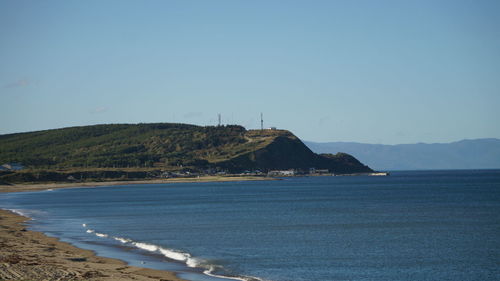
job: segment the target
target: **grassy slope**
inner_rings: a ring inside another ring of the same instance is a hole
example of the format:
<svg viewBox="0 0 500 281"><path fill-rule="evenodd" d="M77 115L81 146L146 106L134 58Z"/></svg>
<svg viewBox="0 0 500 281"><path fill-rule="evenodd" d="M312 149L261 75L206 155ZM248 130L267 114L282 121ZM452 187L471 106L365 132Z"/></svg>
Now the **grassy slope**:
<svg viewBox="0 0 500 281"><path fill-rule="evenodd" d="M155 123L157 124L119 124L76 127L16 134L0 135L0 163L17 162L32 168L42 169L83 168L154 167L174 170L182 167L204 168L211 167L219 167L233 170L303 168L314 167L331 169L344 172L365 172L370 170L355 160L340 154L336 156L324 157L313 153L297 138L290 132L282 130L246 130L240 126L205 127L183 124Z"/></svg>

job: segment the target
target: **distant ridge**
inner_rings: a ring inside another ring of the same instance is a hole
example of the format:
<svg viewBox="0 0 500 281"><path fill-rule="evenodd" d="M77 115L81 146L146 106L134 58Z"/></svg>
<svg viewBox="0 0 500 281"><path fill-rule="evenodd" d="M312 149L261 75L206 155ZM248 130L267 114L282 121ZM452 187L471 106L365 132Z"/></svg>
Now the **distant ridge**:
<svg viewBox="0 0 500 281"><path fill-rule="evenodd" d="M312 168L327 169L335 173L356 173L371 172L372 170L350 155L343 153L320 155L314 153L289 131L272 129L260 130L247 130L243 127L235 125L221 126L200 126L185 124L163 123L152 123L148 124L111 124L75 127L14 134L0 135L0 163L18 163L30 169L45 169L49 170L64 169L113 168L156 168L166 170L175 170L190 169L199 171L209 169L226 170L232 172L239 172L247 170L256 170L267 171L277 169L307 169Z"/></svg>
<svg viewBox="0 0 500 281"><path fill-rule="evenodd" d="M490 138L483 139L469 139L448 143L442 143L428 144L424 143L410 144L386 145L349 142L335 142L321 143L305 141L305 144L313 151L317 153L334 153L337 151L342 151L350 154L371 167L378 170L416 170L439 169L500 169L500 139Z"/></svg>

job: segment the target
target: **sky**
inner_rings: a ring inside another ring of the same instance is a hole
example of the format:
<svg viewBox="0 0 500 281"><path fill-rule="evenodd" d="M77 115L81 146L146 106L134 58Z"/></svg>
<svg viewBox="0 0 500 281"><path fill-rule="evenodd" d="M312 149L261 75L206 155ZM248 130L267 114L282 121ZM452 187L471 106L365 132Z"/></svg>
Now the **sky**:
<svg viewBox="0 0 500 281"><path fill-rule="evenodd" d="M345 141L388 144L425 142L434 143L480 138L500 138L500 0L412 0L279 1L275 0L255 1L223 0L203 1L144 1L0 0L0 134L95 124L169 122L209 125L217 125L217 114L221 114L223 124L238 124L250 129L260 128L260 112L264 117L264 126L290 130L303 140L322 142Z"/></svg>

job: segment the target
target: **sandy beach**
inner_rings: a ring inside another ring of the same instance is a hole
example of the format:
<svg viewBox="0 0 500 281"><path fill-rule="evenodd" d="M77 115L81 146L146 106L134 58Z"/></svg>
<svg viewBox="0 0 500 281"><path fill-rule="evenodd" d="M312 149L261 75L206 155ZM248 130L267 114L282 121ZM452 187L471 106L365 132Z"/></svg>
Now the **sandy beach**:
<svg viewBox="0 0 500 281"><path fill-rule="evenodd" d="M105 280L131 280L148 281L152 280L175 281L182 280L170 272L130 266L120 260L96 256L92 251L81 249L38 232L26 230L25 222L30 219L5 210L0 210L0 280ZM49 189L86 187L92 187L135 184L152 184L190 182L216 182L254 180L270 180L270 178L262 177L213 177L164 179L152 180L66 183L0 185L0 192L14 192L37 191Z"/></svg>
<svg viewBox="0 0 500 281"><path fill-rule="evenodd" d="M50 189L85 187L112 186L120 185L141 184L155 184L178 183L212 182L248 181L277 180L277 178L253 176L202 176L204 177L192 178L179 178L157 179L146 180L124 181L112 181L90 182L76 182L54 183L29 183L5 185L0 184L0 192L15 192L38 191Z"/></svg>
<svg viewBox="0 0 500 281"><path fill-rule="evenodd" d="M162 280L178 281L183 279L178 278L171 272L128 266L124 261L96 256L92 251L84 250L37 232L26 230L24 223L30 219L4 210L0 210L0 280L31 280L35 281L42 280L94 280L113 281L124 280L155 281Z"/></svg>

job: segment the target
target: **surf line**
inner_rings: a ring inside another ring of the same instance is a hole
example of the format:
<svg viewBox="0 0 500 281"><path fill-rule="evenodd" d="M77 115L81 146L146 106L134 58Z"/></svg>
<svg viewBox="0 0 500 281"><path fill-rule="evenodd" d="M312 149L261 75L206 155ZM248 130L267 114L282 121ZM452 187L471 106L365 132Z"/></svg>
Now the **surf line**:
<svg viewBox="0 0 500 281"><path fill-rule="evenodd" d="M265 281L259 278L248 276L241 277L220 275L214 273L216 270L216 268L222 268L221 266L217 265L210 264L205 260L193 257L191 254L171 249L166 248L156 245L148 243L139 242L126 238L115 236L111 236L107 234L103 233L97 232L93 229L88 228L87 224L83 223L82 227L86 228L86 233L93 234L98 237L103 238L111 238L122 243L122 244L134 246L135 247L146 251L159 253L167 258L175 261L184 262L188 267L195 268L199 268L203 269L203 273L209 276L224 279L244 281Z"/></svg>

